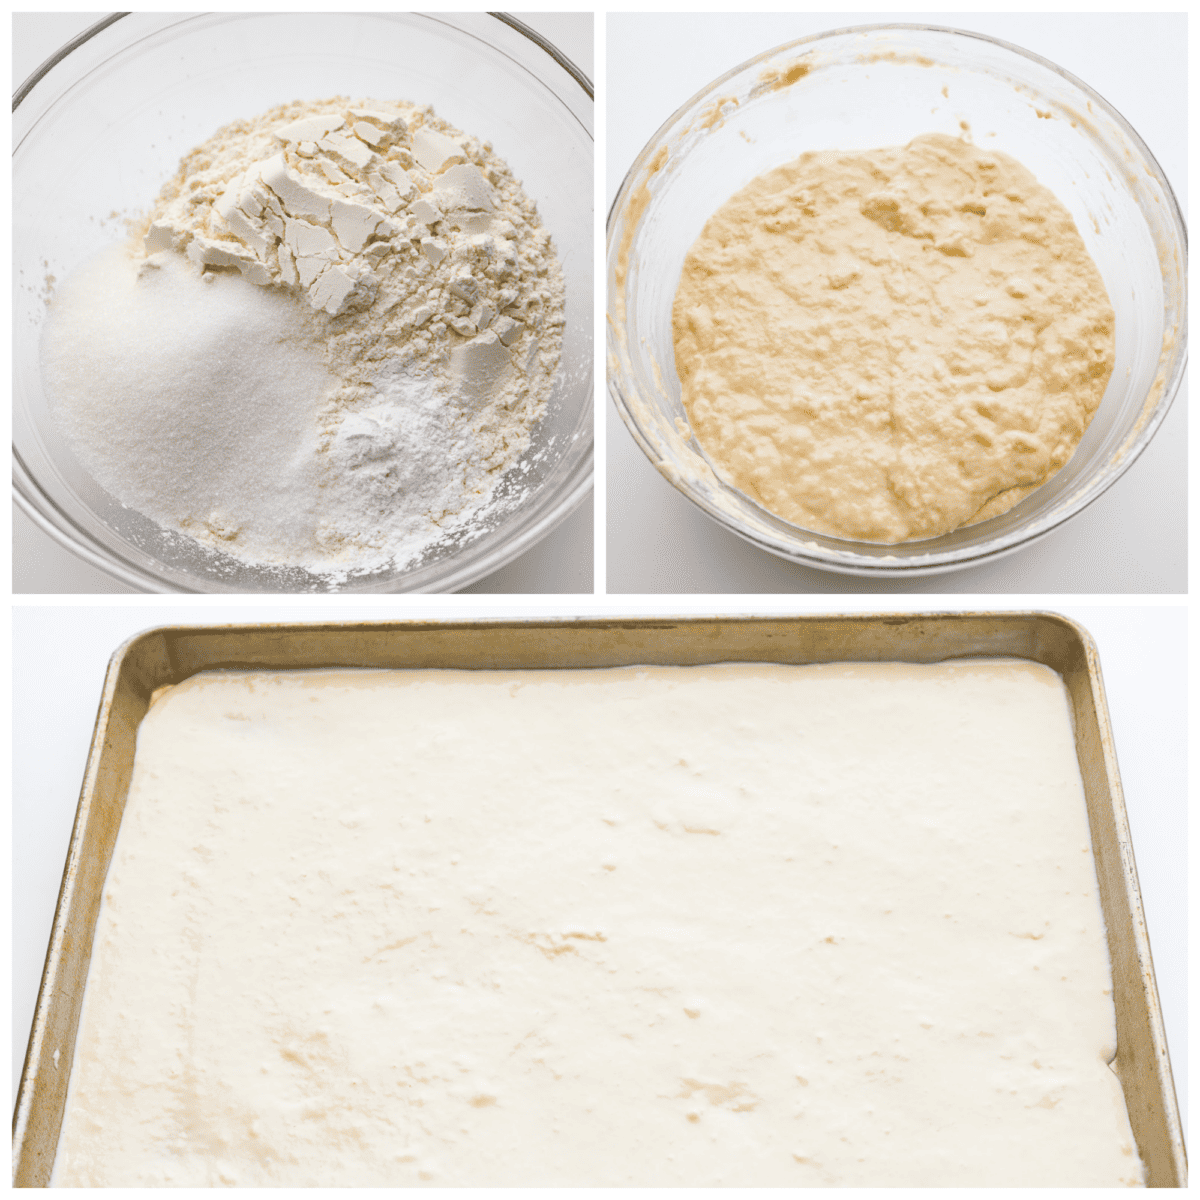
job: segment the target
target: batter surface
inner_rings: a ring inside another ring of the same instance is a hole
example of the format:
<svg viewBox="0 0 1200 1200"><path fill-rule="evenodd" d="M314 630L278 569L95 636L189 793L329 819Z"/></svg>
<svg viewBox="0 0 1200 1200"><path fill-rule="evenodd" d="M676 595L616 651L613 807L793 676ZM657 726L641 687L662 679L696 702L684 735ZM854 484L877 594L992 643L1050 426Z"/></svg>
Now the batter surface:
<svg viewBox="0 0 1200 1200"><path fill-rule="evenodd" d="M798 526L838 537L886 543L931 538L1006 511L1067 463L1103 397L1113 367L1115 317L1102 281L1067 210L1016 159L933 133L901 147L854 153L813 152L754 180L714 214L686 258L673 309L676 366L693 431L723 478L780 517Z"/></svg>
<svg viewBox="0 0 1200 1200"><path fill-rule="evenodd" d="M199 675L159 697L141 726L131 794L106 885L54 1181L57 1186L742 1185L1107 1186L1142 1182L1122 1096L1107 1062L1116 1048L1111 984L1079 772L1062 684L1048 669L1013 661L940 665L728 666L559 672L367 671Z"/></svg>

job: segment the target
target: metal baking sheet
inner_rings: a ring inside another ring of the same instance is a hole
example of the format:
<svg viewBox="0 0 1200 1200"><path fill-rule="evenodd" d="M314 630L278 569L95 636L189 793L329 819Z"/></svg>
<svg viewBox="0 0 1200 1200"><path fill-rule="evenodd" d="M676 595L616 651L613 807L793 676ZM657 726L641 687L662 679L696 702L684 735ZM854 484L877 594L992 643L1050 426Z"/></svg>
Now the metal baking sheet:
<svg viewBox="0 0 1200 1200"><path fill-rule="evenodd" d="M1096 647L1084 629L1057 614L1008 612L777 617L357 623L156 628L119 647L110 662L82 788L19 1092L14 1122L14 1187L47 1187L53 1166L100 898L132 771L137 729L155 689L178 683L199 671L222 668L296 669L322 667L578 668L641 664L685 665L720 662L940 661L958 657L1011 656L1047 664L1064 678L1070 699L1113 969L1118 1042L1115 1064L1150 1187L1186 1187L1185 1152Z"/></svg>

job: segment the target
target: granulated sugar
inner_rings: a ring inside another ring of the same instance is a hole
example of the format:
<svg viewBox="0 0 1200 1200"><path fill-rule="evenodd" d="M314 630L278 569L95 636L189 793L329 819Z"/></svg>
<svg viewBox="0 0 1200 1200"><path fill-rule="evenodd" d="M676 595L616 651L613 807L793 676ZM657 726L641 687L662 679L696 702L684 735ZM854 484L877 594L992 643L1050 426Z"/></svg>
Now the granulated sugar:
<svg viewBox="0 0 1200 1200"><path fill-rule="evenodd" d="M517 463L547 402L561 353L564 290L554 252L533 205L492 148L440 121L427 107L341 99L286 105L224 129L185 158L134 245L109 249L57 289L43 341L43 371L57 424L85 469L119 502L216 550L251 563L301 568L332 580L406 566L440 543L471 536L501 477Z"/></svg>
<svg viewBox="0 0 1200 1200"><path fill-rule="evenodd" d="M312 543L320 475L316 419L337 383L326 368L320 344L312 338L313 320L285 295L224 275L204 279L177 255L138 276L138 266L121 245L104 252L59 288L55 317L44 335L43 360L47 385L57 400L56 419L84 466L109 493L165 526L188 530L200 520L216 535L238 529L246 556L265 561L286 548Z"/></svg>

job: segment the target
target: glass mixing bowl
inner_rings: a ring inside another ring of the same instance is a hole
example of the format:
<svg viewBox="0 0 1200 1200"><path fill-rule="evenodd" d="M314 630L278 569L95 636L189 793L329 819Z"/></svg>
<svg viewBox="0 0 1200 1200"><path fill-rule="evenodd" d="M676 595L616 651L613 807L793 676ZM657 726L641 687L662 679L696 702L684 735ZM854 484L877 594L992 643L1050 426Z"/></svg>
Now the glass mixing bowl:
<svg viewBox="0 0 1200 1200"><path fill-rule="evenodd" d="M1145 144L1119 114L1089 87L1046 60L984 35L924 26L880 25L837 30L777 47L730 71L687 102L659 130L627 174L608 217L608 390L636 441L661 473L714 520L752 543L791 561L841 573L885 577L929 574L978 564L1036 540L1085 507L1126 471L1157 430L1180 384L1186 361L1186 240L1183 219L1168 182ZM927 540L888 545L844 540L793 527L720 479L688 427L674 364L671 313L684 258L710 216L751 179L810 150L862 150L903 144L929 131L961 135L964 121L976 144L1014 156L1065 204L1102 275L1116 314L1116 365L1104 399L1072 458L1054 477L1004 515Z"/></svg>
<svg viewBox="0 0 1200 1200"><path fill-rule="evenodd" d="M488 14L165 14L133 14L99 24L49 62L14 97L14 485L16 500L37 525L82 558L136 589L159 592L454 591L502 567L547 533L581 501L592 485L593 291L593 154L591 85L576 67L522 23ZM396 98L432 105L440 117L495 146L535 201L558 254L567 287L563 359L548 411L536 429L531 447L500 487L516 500L452 545L439 547L409 569L354 578L338 587L306 571L251 566L171 533L115 501L81 469L51 422L40 376L38 346L49 287L106 245L125 237L125 220L148 209L184 154L230 121L255 115L281 102L334 96Z"/></svg>

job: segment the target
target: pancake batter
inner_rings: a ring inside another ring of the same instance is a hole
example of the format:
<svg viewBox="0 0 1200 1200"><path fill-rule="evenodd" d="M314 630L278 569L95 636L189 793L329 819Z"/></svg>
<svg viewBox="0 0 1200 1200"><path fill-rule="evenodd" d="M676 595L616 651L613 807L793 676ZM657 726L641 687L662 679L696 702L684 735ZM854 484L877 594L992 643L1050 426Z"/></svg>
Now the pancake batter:
<svg viewBox="0 0 1200 1200"><path fill-rule="evenodd" d="M1109 1186L1142 1182L1121 1093L1107 1062L1116 1047L1111 983L1082 791L1062 684L1050 671L1024 662L964 662L942 665L728 666L543 672L363 671L199 675L160 696L141 726L132 789L105 890L54 1181L56 1186L737 1186Z"/></svg>
<svg viewBox="0 0 1200 1200"><path fill-rule="evenodd" d="M932 133L901 147L857 153L812 152L751 182L712 216L686 258L673 309L675 360L692 429L722 478L775 514L800 527L841 538L887 543L930 538L1005 512L1059 470L1073 453L1102 399L1113 367L1115 318L1102 280L1064 206L1012 157Z"/></svg>

